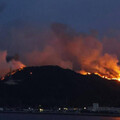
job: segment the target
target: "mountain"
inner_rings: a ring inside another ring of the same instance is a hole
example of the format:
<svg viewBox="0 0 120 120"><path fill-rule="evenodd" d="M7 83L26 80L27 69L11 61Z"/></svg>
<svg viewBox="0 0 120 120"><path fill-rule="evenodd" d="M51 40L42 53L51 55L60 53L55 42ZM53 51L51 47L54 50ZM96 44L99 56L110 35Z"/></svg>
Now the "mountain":
<svg viewBox="0 0 120 120"><path fill-rule="evenodd" d="M96 102L103 106L115 106L119 107L120 105L120 82L113 80L107 80L102 78L97 75L93 74L89 75L82 75L73 71L69 69L64 69L58 66L42 66L40 67L25 67L24 69L13 71L10 76L9 72L5 77L5 79L0 81L0 106L10 105L13 106L25 106L29 105L34 106L41 105L46 107L65 106L73 106L80 107L85 106L92 105L92 103Z"/></svg>

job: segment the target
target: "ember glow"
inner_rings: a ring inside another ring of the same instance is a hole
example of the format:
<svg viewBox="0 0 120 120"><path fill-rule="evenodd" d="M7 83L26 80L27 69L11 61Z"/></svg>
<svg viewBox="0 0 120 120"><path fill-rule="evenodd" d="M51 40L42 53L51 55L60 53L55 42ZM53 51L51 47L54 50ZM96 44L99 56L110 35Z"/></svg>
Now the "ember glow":
<svg viewBox="0 0 120 120"><path fill-rule="evenodd" d="M14 69L16 70L11 71L8 73L4 75L0 78L1 80L5 80L5 76L9 76L7 77L14 75L15 73L24 69L25 65L21 64L23 65L18 69Z"/></svg>
<svg viewBox="0 0 120 120"><path fill-rule="evenodd" d="M92 73L97 75L103 78L110 80L116 80L120 81L120 65L119 67L117 58L113 57L109 55L105 56L107 57L101 57L100 60L101 61L97 60L100 62L98 67L98 64L94 66L95 65L92 66L94 69L90 71L85 70L81 70L78 72L84 75L88 75L92 74ZM91 67L90 65L89 67Z"/></svg>
<svg viewBox="0 0 120 120"><path fill-rule="evenodd" d="M12 71L7 75L10 76L8 75L13 75L18 71L19 71L23 70L25 66L24 67L20 67L20 68Z"/></svg>
<svg viewBox="0 0 120 120"><path fill-rule="evenodd" d="M111 75L103 75L99 73L95 72L96 73L92 73L81 70L82 71L77 72L83 75L89 75L94 74L99 76L108 80L116 80L120 81L120 73L119 76L115 78L113 77L108 77Z"/></svg>

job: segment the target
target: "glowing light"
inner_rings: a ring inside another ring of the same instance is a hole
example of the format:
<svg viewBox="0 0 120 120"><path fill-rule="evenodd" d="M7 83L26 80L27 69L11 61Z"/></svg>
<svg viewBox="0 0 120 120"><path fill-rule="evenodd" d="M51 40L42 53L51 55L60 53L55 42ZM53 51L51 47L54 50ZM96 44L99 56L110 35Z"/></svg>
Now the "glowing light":
<svg viewBox="0 0 120 120"><path fill-rule="evenodd" d="M60 108L57 110L61 110L61 108Z"/></svg>
<svg viewBox="0 0 120 120"><path fill-rule="evenodd" d="M45 111L41 108L38 110L41 112Z"/></svg>
<svg viewBox="0 0 120 120"><path fill-rule="evenodd" d="M116 79L120 82L120 78Z"/></svg>
<svg viewBox="0 0 120 120"><path fill-rule="evenodd" d="M120 74L117 73L120 73L120 71L116 72L116 74L114 75L109 73L105 74L103 74L103 75L97 72L94 72L92 73L82 70L78 72L83 75L89 75L94 74L100 76L102 78L109 80L116 80L120 82ZM119 77L114 77L114 76L118 76Z"/></svg>
<svg viewBox="0 0 120 120"><path fill-rule="evenodd" d="M63 108L64 110L68 110L68 108Z"/></svg>
<svg viewBox="0 0 120 120"><path fill-rule="evenodd" d="M32 75L32 72L29 73Z"/></svg>
<svg viewBox="0 0 120 120"><path fill-rule="evenodd" d="M92 73L88 72L87 74L90 75Z"/></svg>

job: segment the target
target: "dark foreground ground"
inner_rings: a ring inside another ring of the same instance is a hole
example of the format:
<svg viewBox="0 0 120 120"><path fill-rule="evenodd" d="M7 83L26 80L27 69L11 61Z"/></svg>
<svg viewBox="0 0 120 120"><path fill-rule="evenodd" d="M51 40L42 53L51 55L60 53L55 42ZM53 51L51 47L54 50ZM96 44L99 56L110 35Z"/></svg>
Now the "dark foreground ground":
<svg viewBox="0 0 120 120"><path fill-rule="evenodd" d="M63 115L58 114L60 115L56 114L27 114L29 113L25 114L21 113L22 114L18 113L0 113L0 120L120 120L120 117L110 117L106 116L108 117L102 116L90 116L84 115L86 116L76 115L64 115L62 114Z"/></svg>
<svg viewBox="0 0 120 120"><path fill-rule="evenodd" d="M55 115L62 116L95 116L108 117L119 117L120 120L120 114L112 114L106 113L108 114L104 113L70 113L64 112L66 113L61 112L63 113L57 112L43 112L39 113L41 112L36 113L38 112L33 113L29 112L0 112L0 116L1 114L5 115L8 114L15 115L13 114L17 115L15 114L22 115L42 115L47 116L45 115L49 116L47 115L51 116L55 116L53 115L57 116Z"/></svg>

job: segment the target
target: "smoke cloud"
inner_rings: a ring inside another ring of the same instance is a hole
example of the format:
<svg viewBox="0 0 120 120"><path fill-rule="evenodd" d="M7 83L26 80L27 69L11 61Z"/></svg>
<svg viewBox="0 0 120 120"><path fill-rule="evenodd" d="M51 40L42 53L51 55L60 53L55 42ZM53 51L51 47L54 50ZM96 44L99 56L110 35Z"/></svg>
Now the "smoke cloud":
<svg viewBox="0 0 120 120"><path fill-rule="evenodd" d="M110 78L118 78L120 75L119 57L120 55L119 53L120 43L118 38L105 37L100 39L98 36L98 32L96 31L91 32L93 33L87 34L79 33L73 30L73 29L66 25L58 23L54 23L49 27L51 28L46 28L42 30L37 28L30 27L27 26L23 28L19 27L12 29L12 33L11 31L8 36L10 41L9 44L13 45L12 46L10 50L14 51L18 50L21 51L21 56L23 63L29 66L53 65L58 65L64 68L68 68L72 69L76 71L84 71L94 73L98 73L104 76L106 76ZM9 65L5 60L6 55L7 57L7 52L1 52L0 65L1 70L2 69L7 68L9 69ZM15 63L19 61L16 61L12 60L12 63ZM14 68L18 68L16 66L16 64ZM3 62L4 60L4 64L1 64Z"/></svg>
<svg viewBox="0 0 120 120"><path fill-rule="evenodd" d="M58 24L56 23L51 26L51 34L52 34L50 39L49 46L48 44L42 49L44 50L35 50L29 53L26 53L25 57L29 65L58 65L64 68L68 68L72 69L76 71L80 71L82 70L87 72L96 73L96 72L102 75L102 76L106 76L110 78L118 78L120 73L120 67L118 64L119 61L116 54L110 54L106 52L104 52L103 43L105 42L100 42L100 40L93 34L79 34L67 26L62 24Z"/></svg>
<svg viewBox="0 0 120 120"><path fill-rule="evenodd" d="M7 51L0 51L0 76L4 75L9 72L10 72L10 69L14 70L22 67L24 67L26 66L19 61L14 60L16 59L11 59L11 61L7 62L6 59L7 55Z"/></svg>

